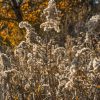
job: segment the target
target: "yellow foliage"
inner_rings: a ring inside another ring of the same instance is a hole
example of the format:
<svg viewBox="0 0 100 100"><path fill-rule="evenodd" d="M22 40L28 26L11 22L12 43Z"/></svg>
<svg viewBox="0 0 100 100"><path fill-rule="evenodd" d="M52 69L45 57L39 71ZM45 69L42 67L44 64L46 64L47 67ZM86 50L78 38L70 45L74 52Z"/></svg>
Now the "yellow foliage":
<svg viewBox="0 0 100 100"><path fill-rule="evenodd" d="M19 96L16 96L12 98L15 100L19 100L18 97Z"/></svg>
<svg viewBox="0 0 100 100"><path fill-rule="evenodd" d="M34 6L32 8L29 4L29 0L26 0L25 3L22 4L20 8L22 12L23 21L24 20L26 20L32 23L32 24L36 23L40 23L41 22L40 15L42 13L43 9L45 9L46 8L48 4L48 0L44 0L44 1L40 3L41 2L35 2L33 1ZM11 21L8 19L9 20L4 21L6 20L1 20L0 23L0 29L2 28L2 26L6 24L7 26L7 30L5 27L3 30L0 30L0 36L4 39L3 40L7 39L8 40L11 42L11 46L14 46L20 42L20 40L22 40L24 36L23 37L23 33L22 29L21 32L18 26L18 22L16 21L11 20ZM80 1L80 0L59 0L59 2L57 2L57 8L61 10L62 11L61 16L62 17L64 17L67 12L69 14L67 15L73 16L73 14L77 15L71 18L76 22L78 18L76 17L79 16L81 17L78 19L82 19L84 14L85 14L87 10L83 10L86 8L84 6L80 11L73 13L71 12L74 12L75 7L76 7L79 5ZM1 5L0 6L0 15L2 15L2 17L3 17L12 19L16 19L16 16L14 12L10 6L5 7ZM81 4L80 6L82 6ZM6 35L8 36L5 36Z"/></svg>
<svg viewBox="0 0 100 100"><path fill-rule="evenodd" d="M97 85L96 88L100 89L100 85Z"/></svg>

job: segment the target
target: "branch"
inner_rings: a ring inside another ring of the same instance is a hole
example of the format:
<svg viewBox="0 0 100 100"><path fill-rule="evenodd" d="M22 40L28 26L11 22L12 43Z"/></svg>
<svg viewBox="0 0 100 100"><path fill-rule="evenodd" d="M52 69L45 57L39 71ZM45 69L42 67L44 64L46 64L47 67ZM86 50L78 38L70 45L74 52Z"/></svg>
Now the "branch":
<svg viewBox="0 0 100 100"><path fill-rule="evenodd" d="M18 5L16 0L11 0L11 4L13 4L11 6L16 16L18 22L22 21L23 20L22 13L20 7L20 5Z"/></svg>

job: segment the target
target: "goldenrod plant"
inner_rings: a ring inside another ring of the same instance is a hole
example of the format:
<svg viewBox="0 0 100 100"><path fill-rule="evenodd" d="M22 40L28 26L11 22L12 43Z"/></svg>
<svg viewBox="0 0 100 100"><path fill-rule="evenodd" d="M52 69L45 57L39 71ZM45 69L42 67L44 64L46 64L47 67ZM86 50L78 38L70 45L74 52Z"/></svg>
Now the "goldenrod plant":
<svg viewBox="0 0 100 100"><path fill-rule="evenodd" d="M36 32L36 27L29 21L20 21L18 27L22 30L26 32L24 36L24 39L18 43L19 44L15 46L15 48L8 47L6 46L2 48L4 50L0 50L0 100L99 100L100 98L100 31L99 29L97 30L100 21L99 19L100 15L98 14L94 15L89 18L88 19L83 26L87 29L85 31L79 30L77 32L79 31L75 37L65 33L66 39L65 43L64 41L64 46L60 46L59 43L59 39L58 35L62 35L63 30L65 30L68 26L62 28L62 26L61 21L62 23L61 13L63 13L58 10L57 1L58 0L49 0L47 7L46 6L40 16L44 19L42 20L39 29L40 34L37 30ZM18 3L22 1L18 0ZM40 33L43 33L42 36ZM82 0L78 1L82 2ZM41 0L38 1L41 2ZM68 20L65 21L68 22Z"/></svg>

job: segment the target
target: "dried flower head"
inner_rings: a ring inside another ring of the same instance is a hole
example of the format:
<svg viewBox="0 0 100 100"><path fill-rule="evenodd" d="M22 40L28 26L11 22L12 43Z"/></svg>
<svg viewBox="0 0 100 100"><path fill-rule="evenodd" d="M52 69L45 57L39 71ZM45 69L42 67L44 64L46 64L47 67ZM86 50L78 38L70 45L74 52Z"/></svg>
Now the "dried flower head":
<svg viewBox="0 0 100 100"><path fill-rule="evenodd" d="M28 22L24 21L23 21L19 23L19 27L21 28L25 28L27 33L25 37L26 38L26 42L30 44L30 45L35 43L39 43L37 44L41 43L41 37L39 37L35 31L35 30Z"/></svg>
<svg viewBox="0 0 100 100"><path fill-rule="evenodd" d="M90 19L90 21L94 22L98 22L99 19L100 21L100 15L94 15L96 16L92 16Z"/></svg>
<svg viewBox="0 0 100 100"><path fill-rule="evenodd" d="M95 30L98 26L100 22L100 15L96 15L92 16L88 22L87 21L86 25L88 29L88 33L92 33L91 34L95 33Z"/></svg>
<svg viewBox="0 0 100 100"><path fill-rule="evenodd" d="M4 53L0 53L0 62L1 66L5 69L7 69L11 68L11 65L9 57L5 54Z"/></svg>
<svg viewBox="0 0 100 100"><path fill-rule="evenodd" d="M48 4L48 6L45 10L44 8L43 15L47 16L46 17L46 22L42 23L40 26L40 28L43 28L45 32L46 31L51 31L49 30L53 29L57 32L60 32L60 27L59 29L60 21L60 17L58 16L60 12L57 10L55 1L54 0L50 0Z"/></svg>

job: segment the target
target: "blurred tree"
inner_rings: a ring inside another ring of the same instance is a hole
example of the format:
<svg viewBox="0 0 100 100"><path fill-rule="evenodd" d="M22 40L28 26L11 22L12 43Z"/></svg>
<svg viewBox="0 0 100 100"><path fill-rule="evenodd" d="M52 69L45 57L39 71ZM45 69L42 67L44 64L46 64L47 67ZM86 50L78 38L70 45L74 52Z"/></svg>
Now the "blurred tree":
<svg viewBox="0 0 100 100"><path fill-rule="evenodd" d="M18 44L23 38L25 33L24 30L20 30L18 26L18 23L21 21L26 20L30 22L35 28L37 32L38 33L42 33L39 28L40 24L44 21L41 17L40 19L40 14L41 14L44 8L46 8L47 4L48 4L48 0L0 0L0 36L2 39L2 40L0 44L3 45L5 44L6 45L14 46ZM62 31L61 32L60 37L64 38L66 34L74 33L74 28L75 24L81 21L85 22L88 16L91 16L91 13L90 13L93 9L92 3L93 5L93 0L55 0L57 3L57 8L60 9L61 13L61 20L62 24L61 27ZM63 35L64 33L65 35ZM63 40L62 38L61 40Z"/></svg>
<svg viewBox="0 0 100 100"><path fill-rule="evenodd" d="M10 46L14 46L19 43L19 41L23 39L24 35L23 36L24 32L23 31L19 29L18 24L21 21L25 20L29 21L33 23L36 21L39 16L39 12L41 11L35 8L35 10L32 9L34 8L31 8L29 4L30 4L29 2L31 1L33 5L33 1L31 0L1 0L0 3L0 21L1 19L0 24L0 35L3 39L3 41L0 41L1 42L0 44L7 45L10 43L11 43ZM38 4L38 2L35 3Z"/></svg>

